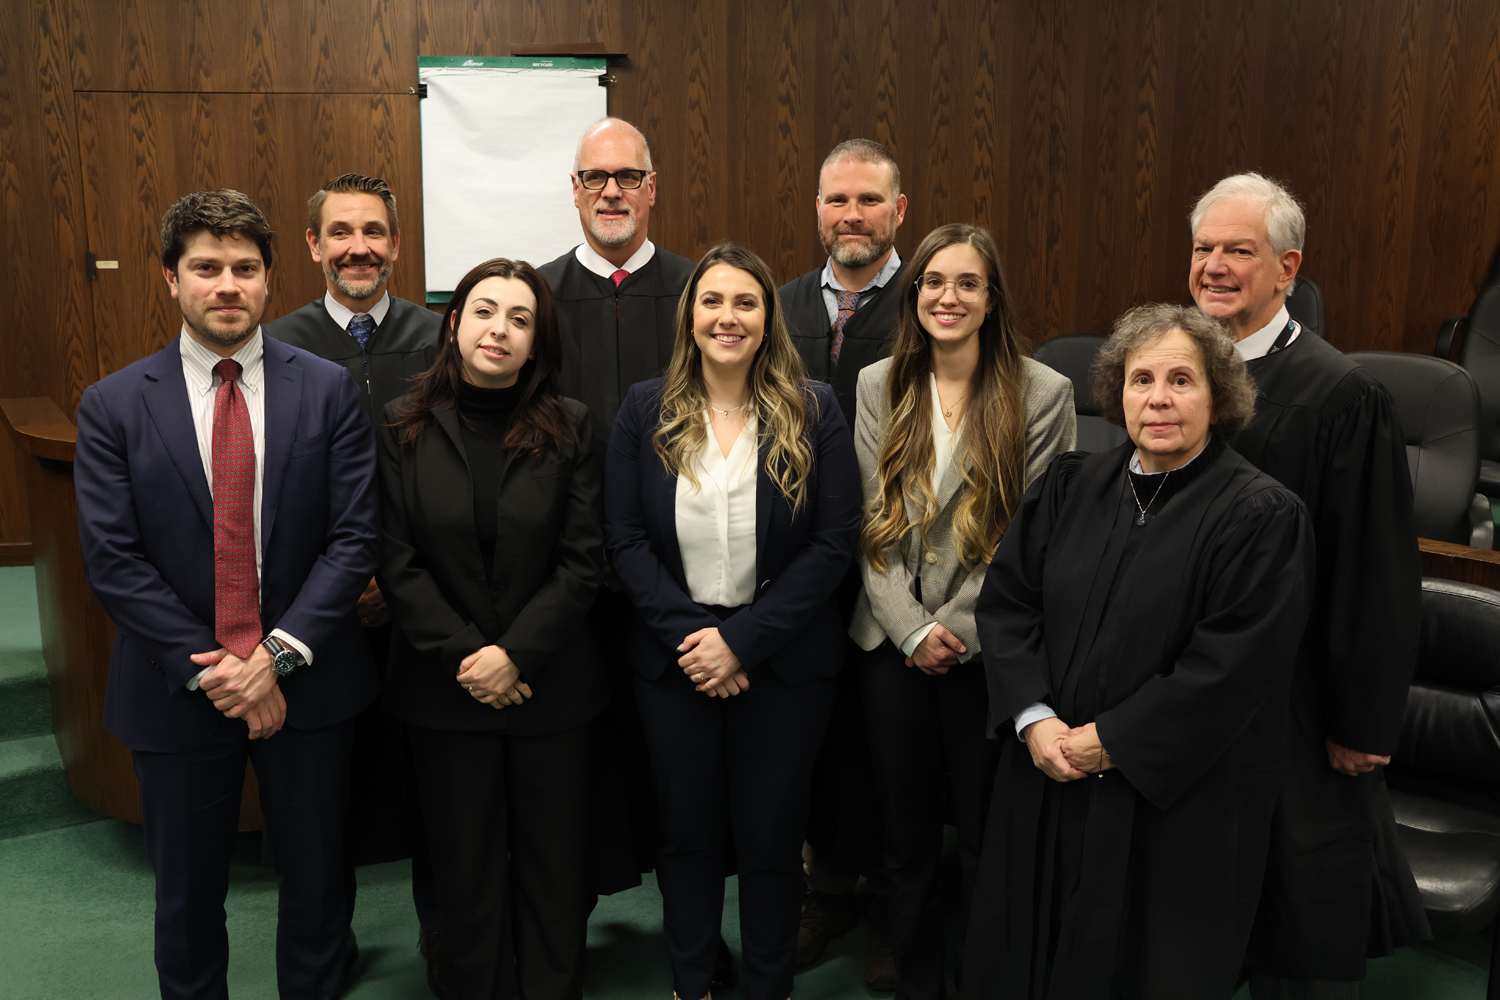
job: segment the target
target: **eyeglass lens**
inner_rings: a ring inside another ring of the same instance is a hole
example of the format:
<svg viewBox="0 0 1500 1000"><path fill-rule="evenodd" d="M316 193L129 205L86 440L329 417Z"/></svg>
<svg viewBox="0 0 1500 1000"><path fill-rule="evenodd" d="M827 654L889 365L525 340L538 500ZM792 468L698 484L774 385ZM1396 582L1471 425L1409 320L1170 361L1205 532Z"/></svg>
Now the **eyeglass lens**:
<svg viewBox="0 0 1500 1000"><path fill-rule="evenodd" d="M646 171L631 169L612 172L597 170L580 170L577 175L583 187L589 190L602 190L612 177L621 189L629 190L638 189L642 184L646 176Z"/></svg>
<svg viewBox="0 0 1500 1000"><path fill-rule="evenodd" d="M985 291L987 286L980 280L972 278L964 278L949 280L934 274L924 274L917 279L918 286L924 298L935 299L940 297L947 285L953 284L959 299L966 302L975 302Z"/></svg>

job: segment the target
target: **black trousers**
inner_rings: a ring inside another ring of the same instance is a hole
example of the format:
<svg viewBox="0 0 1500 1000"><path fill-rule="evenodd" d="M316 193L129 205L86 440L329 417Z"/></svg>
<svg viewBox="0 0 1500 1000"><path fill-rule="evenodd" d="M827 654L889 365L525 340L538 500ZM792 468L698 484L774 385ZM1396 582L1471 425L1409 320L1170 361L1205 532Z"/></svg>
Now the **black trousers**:
<svg viewBox="0 0 1500 1000"><path fill-rule="evenodd" d="M589 726L550 735L525 737L489 732L452 732L412 726L410 730L440 912L447 992L452 1000L577 1000L581 997L587 919L591 901L587 883Z"/></svg>
<svg viewBox="0 0 1500 1000"><path fill-rule="evenodd" d="M743 964L741 980L746 1000L784 1000L790 993L803 883L801 847L805 834L811 772L832 708L836 687L832 678L793 687L764 666L750 673L750 690L724 700L701 694L675 665L655 681L637 680L637 700L656 777L664 841L657 872L663 900L665 931L675 990L682 1000L698 1000L707 993L718 946L723 905L726 816L733 835L738 865Z"/></svg>
<svg viewBox="0 0 1500 1000"><path fill-rule="evenodd" d="M187 753L133 752L134 768L141 787L145 846L156 880L155 954L163 1000L219 1000L227 997L228 939L223 908L239 818L239 807L247 757L254 766L279 889L276 955L278 991L283 1000L332 1000L339 992L349 934L342 859L353 723L349 721L328 727L304 731L288 726L269 739L251 741L242 722L203 746Z"/></svg>
<svg viewBox="0 0 1500 1000"><path fill-rule="evenodd" d="M856 662L863 678L865 718L884 826L883 862L889 885L889 929L901 1000L934 1000L944 996L944 925L939 870L948 799L958 834L961 880L960 913L968 914L1001 741L986 739L987 691L981 658L954 667L944 676L931 676L904 664L904 654L887 641Z"/></svg>

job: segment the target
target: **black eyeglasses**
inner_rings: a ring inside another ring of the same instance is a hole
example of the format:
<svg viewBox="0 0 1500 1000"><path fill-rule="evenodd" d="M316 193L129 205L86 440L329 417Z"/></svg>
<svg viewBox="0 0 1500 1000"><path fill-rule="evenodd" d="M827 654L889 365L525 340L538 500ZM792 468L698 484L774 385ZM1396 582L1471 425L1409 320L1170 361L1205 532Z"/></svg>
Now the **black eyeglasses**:
<svg viewBox="0 0 1500 1000"><path fill-rule="evenodd" d="M588 190L601 190L606 186L610 179L614 179L618 187L624 190L639 189L648 175L648 171L633 169L620 170L614 172L592 169L578 171L576 175L582 187Z"/></svg>

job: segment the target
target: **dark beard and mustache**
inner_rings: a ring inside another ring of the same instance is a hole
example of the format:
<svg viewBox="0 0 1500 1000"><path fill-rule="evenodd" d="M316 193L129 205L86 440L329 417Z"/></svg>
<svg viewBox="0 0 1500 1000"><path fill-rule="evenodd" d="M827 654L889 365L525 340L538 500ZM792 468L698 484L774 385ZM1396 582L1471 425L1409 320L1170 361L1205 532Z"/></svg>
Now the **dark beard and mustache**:
<svg viewBox="0 0 1500 1000"><path fill-rule="evenodd" d="M892 227L889 232L883 234L870 230L836 229L830 238L825 239L820 227L820 240L827 254L842 267L856 269L870 265L889 251L894 244L896 228ZM849 245L840 240L839 236L848 234L862 235L868 237L867 241L857 245Z"/></svg>

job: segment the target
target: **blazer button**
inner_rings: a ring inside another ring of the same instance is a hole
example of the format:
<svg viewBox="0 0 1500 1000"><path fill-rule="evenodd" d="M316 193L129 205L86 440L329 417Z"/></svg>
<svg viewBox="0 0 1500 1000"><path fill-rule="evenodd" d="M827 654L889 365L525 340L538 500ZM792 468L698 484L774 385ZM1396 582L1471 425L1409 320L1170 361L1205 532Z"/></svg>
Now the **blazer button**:
<svg viewBox="0 0 1500 1000"><path fill-rule="evenodd" d="M929 564L935 564L938 562L938 558L937 554L931 551L928 551L925 556L926 560Z"/></svg>

